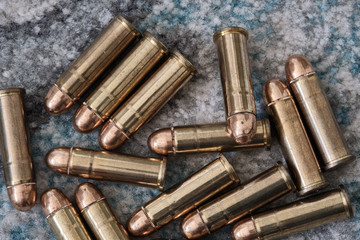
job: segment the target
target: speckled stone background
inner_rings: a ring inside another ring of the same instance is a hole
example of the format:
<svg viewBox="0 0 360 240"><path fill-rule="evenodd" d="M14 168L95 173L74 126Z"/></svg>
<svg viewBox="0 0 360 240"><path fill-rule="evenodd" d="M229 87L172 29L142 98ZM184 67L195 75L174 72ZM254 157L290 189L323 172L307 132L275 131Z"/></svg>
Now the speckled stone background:
<svg viewBox="0 0 360 240"><path fill-rule="evenodd" d="M57 187L74 202L74 191L77 185L86 180L54 174L46 167L44 156L51 148L61 146L76 146L100 149L97 140L98 131L86 135L77 133L72 126L71 120L76 107L64 115L54 117L46 113L43 106L44 96L50 87L67 67L92 41L108 23L115 13L121 13L142 31L148 30L158 36L169 48L178 49L194 63L199 73L147 124L129 141L120 148L119 152L149 156L156 156L147 149L146 139L154 130L174 125L195 124L224 121L224 110L216 49L212 41L213 33L224 26L242 26L249 30L248 48L257 108L259 117L266 116L261 92L264 82L271 78L285 79L284 64L289 55L297 53L304 54L310 59L319 75L337 118L354 154L360 157L360 19L360 3L356 1L249 1L192 1L188 0L156 1L105 0L99 1L45 0L2 0L0 6L0 88L24 87L27 92L25 105L30 127L32 148L39 196L48 188ZM336 171L324 173L333 188L342 183L347 187L356 211L356 218L344 220L291 236L287 239L360 239L360 162L356 161ZM14 209L9 202L3 177L0 175L0 239L55 239L41 210L38 197L36 206L28 212L20 212ZM156 190L134 186L95 181L91 181L102 190L120 221L124 224L133 211L160 193ZM274 137L272 151L259 150L225 154L234 166L243 182L283 160L278 143ZM209 154L169 157L166 188L185 178L216 158L217 153ZM159 231L144 239L163 237L182 239L179 229L180 220L172 222ZM203 239L230 239L230 226ZM289 194L270 205L275 206L295 199L295 194Z"/></svg>

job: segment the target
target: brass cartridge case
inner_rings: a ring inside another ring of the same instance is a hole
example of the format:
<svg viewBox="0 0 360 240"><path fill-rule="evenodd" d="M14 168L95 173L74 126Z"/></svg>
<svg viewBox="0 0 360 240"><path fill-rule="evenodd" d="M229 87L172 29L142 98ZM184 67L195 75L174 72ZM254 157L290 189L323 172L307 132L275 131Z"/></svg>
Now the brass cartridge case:
<svg viewBox="0 0 360 240"><path fill-rule="evenodd" d="M182 224L182 230L184 235L189 239L195 239L201 237L237 220L255 210L275 199L291 191L297 190L288 172L282 163L278 162L276 166L268 170L254 178L246 185L240 186L220 197L210 202L191 213L185 218Z"/></svg>
<svg viewBox="0 0 360 240"><path fill-rule="evenodd" d="M234 184L239 182L238 176L233 168L224 156L220 154L219 158L215 160L182 182L172 187L136 211L128 221L128 229L130 233L136 236L145 236L160 228L169 222L185 214L198 206L216 194Z"/></svg>
<svg viewBox="0 0 360 240"><path fill-rule="evenodd" d="M94 41L71 65L60 77L55 84L49 91L45 99L45 106L48 112L55 114L61 113L72 106L76 100L80 98L91 85L120 54L126 49L137 39L139 38L141 34L133 25L120 15L117 15Z"/></svg>
<svg viewBox="0 0 360 240"><path fill-rule="evenodd" d="M187 83L195 73L196 71L195 67L177 51L173 51L170 56L150 78L138 89L134 95L115 112L109 121L105 124L100 133L99 138L100 145L104 148L108 150L114 149L120 146L124 142L161 109L183 85Z"/></svg>
<svg viewBox="0 0 360 240"><path fill-rule="evenodd" d="M30 142L28 130L26 122L23 101L23 95L25 94L25 90L21 88L10 88L8 89L0 89L0 139L2 162L7 190L12 205L17 209L21 211L26 211L30 209L34 206L36 199L36 186L34 172L30 150Z"/></svg>
<svg viewBox="0 0 360 240"><path fill-rule="evenodd" d="M264 98L268 111L271 116L277 130L282 152L287 163L298 191L298 195L304 195L325 187L328 185L322 173L316 157L297 109L294 101L288 89L284 83L277 79L274 79L267 82L264 87Z"/></svg>
<svg viewBox="0 0 360 240"><path fill-rule="evenodd" d="M300 108L300 110L310 132L311 139L313 139L320 154L325 170L331 169L355 159L355 156L351 153L347 143L336 119L326 95L322 87L319 79L311 64L304 56L298 55L293 55L288 60L286 66L287 77L296 100Z"/></svg>
<svg viewBox="0 0 360 240"><path fill-rule="evenodd" d="M164 155L173 154L201 153L208 152L218 152L237 151L255 149L264 147L266 150L270 150L271 144L271 136L269 119L265 118L257 121L257 129L254 137L249 144L238 144L233 138L229 132L227 127L227 123L205 124L201 125L179 126L166 129L161 129L153 133L148 140L148 145L151 150L158 154Z"/></svg>
<svg viewBox="0 0 360 240"><path fill-rule="evenodd" d="M121 62L118 65L101 83L92 93L78 109L74 116L74 127L81 132L88 132L93 130L99 126L112 115L112 114L141 81L168 52L168 49L155 37L149 32L145 31L143 37Z"/></svg>
<svg viewBox="0 0 360 240"><path fill-rule="evenodd" d="M57 189L50 189L44 193L41 198L41 203L43 212L46 217L49 224L57 240L92 240L88 233L78 214L73 206L69 200L64 196L62 192Z"/></svg>
<svg viewBox="0 0 360 240"><path fill-rule="evenodd" d="M75 194L76 200L77 205L83 217L93 233L98 240L128 240L130 239L124 227L117 221L108 204L105 198L101 192L94 185L90 183L84 183L79 185L77 189Z"/></svg>
<svg viewBox="0 0 360 240"><path fill-rule="evenodd" d="M232 232L233 239L238 240L270 240L279 239L292 234L345 218L352 218L354 214L349 197L343 186L341 186L337 189L333 190L311 197L300 200L282 207L267 211L262 213L256 214L250 218L246 218L235 225Z"/></svg>
<svg viewBox="0 0 360 240"><path fill-rule="evenodd" d="M222 85L224 98L227 122L234 138L239 143L249 143L254 136L256 131L256 110L251 78L247 48L247 42L248 34L245 29L238 27L227 27L222 29L221 29L214 34L214 41L217 46L219 60Z"/></svg>
<svg viewBox="0 0 360 240"><path fill-rule="evenodd" d="M52 171L64 174L90 179L113 181L140 185L157 188L162 191L164 187L165 181L166 166L167 160L165 157L162 159L150 158L121 154L104 151L98 151L86 149L61 147L63 148L55 148L48 152L46 159L47 165Z"/></svg>

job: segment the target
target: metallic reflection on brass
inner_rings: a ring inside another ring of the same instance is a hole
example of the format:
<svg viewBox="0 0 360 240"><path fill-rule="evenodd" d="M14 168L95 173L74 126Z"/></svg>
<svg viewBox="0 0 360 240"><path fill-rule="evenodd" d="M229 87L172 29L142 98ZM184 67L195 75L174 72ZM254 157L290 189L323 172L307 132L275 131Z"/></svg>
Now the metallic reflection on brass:
<svg viewBox="0 0 360 240"><path fill-rule="evenodd" d="M323 175L304 127L294 101L288 89L284 83L277 79L274 79L267 82L264 87L264 98L267 105L267 109L272 118L278 134L282 151L283 154L298 190L298 195L304 195L325 187L328 185Z"/></svg>
<svg viewBox="0 0 360 240"><path fill-rule="evenodd" d="M256 110L251 78L247 48L247 42L248 34L245 29L238 27L227 27L217 31L214 35L214 41L217 46L223 92L225 103L226 117L233 136L237 142L242 144L250 142L254 136L256 129Z"/></svg>
<svg viewBox="0 0 360 240"><path fill-rule="evenodd" d="M30 209L34 206L36 199L36 185L30 149L30 142L23 104L23 94L25 93L24 89L18 88L11 88L9 89L0 89L0 138L2 165L4 170L5 182L10 200L15 208L21 211L26 211Z"/></svg>
<svg viewBox="0 0 360 240"><path fill-rule="evenodd" d="M56 114L60 113L72 106L73 104L70 100L75 101L79 99L82 95L90 86L118 56L136 40L141 36L140 32L130 23L120 15L117 15L94 41L71 65L66 72L62 74L46 97L46 107L49 112ZM54 92L57 87L57 94ZM67 102L66 104L62 104L62 102Z"/></svg>
<svg viewBox="0 0 360 240"><path fill-rule="evenodd" d="M157 39L150 33L146 31L143 35L143 37L136 45L109 75L101 83L85 101L78 111L82 108L89 108L101 118L100 120L104 121L108 119L111 115L142 80L154 67L163 57L167 55L168 49Z"/></svg>
<svg viewBox="0 0 360 240"><path fill-rule="evenodd" d="M234 184L239 182L238 176L233 168L224 156L220 154L219 158L215 160L182 182L172 187L145 205L135 212L128 222L128 229L130 233L136 236L141 236L148 235L156 229L160 228L169 222L183 215L197 207L216 194L223 190L228 188Z"/></svg>
<svg viewBox="0 0 360 240"><path fill-rule="evenodd" d="M170 154L205 153L203 152L217 152L238 151L255 149L260 148L264 148L270 151L271 143L270 121L266 118L257 121L257 130L255 135L251 142L247 144L237 144L229 132L227 127L227 123L205 124L201 125L179 126L173 127L170 129L161 129L155 132L149 137L148 142L149 148L156 153L165 155ZM171 133L165 135L163 131L168 131Z"/></svg>
<svg viewBox="0 0 360 240"><path fill-rule="evenodd" d="M87 149L75 148L55 148L48 153L46 158L49 168L54 171L59 173L86 178L90 179L114 181L153 187L163 190L165 182L166 162L166 158L161 159L141 157L115 153L104 151L96 151ZM65 157L60 157L63 152Z"/></svg>
<svg viewBox="0 0 360 240"><path fill-rule="evenodd" d="M333 112L327 97L322 87L319 79L317 75L314 71L310 63L304 56L298 55L294 55L287 60L286 70L292 91L301 111L303 117L310 131L312 139L313 139L319 151L324 165L324 169L327 170L332 169L342 164L346 163L355 159L355 156L351 154L350 150ZM306 66L304 74L299 74L297 70L299 68L300 64L302 69Z"/></svg>
<svg viewBox="0 0 360 240"><path fill-rule="evenodd" d="M143 125L155 115L173 96L182 86L188 82L195 73L196 71L195 67L177 51L173 51L168 60L163 63L160 67L131 97L128 101L123 104L114 114L101 130L99 138L100 144L105 149L110 150L118 147L129 138Z"/></svg>
<svg viewBox="0 0 360 240"><path fill-rule="evenodd" d="M108 204L105 198L102 194L93 184L89 183L84 183L79 185L76 191L76 201L79 209L87 224L95 235L96 239L101 240L128 240L130 239L126 231L122 225L117 221Z"/></svg>
<svg viewBox="0 0 360 240"><path fill-rule="evenodd" d="M75 209L71 203L59 190L55 189L51 189L42 194L41 201L42 209L52 230L54 234L57 239L66 240L92 240L88 233L78 214Z"/></svg>
<svg viewBox="0 0 360 240"><path fill-rule="evenodd" d="M249 218L243 220L234 226L233 231L233 239L238 240L261 240L271 240L280 239L292 234L345 218L352 218L354 214L349 197L343 186L341 186L337 189L333 190L311 197L303 199L285 206L257 214ZM252 227L255 231L249 231Z"/></svg>
<svg viewBox="0 0 360 240"><path fill-rule="evenodd" d="M189 239L195 239L203 236L208 233L212 232L226 225L234 222L244 216L277 198L291 191L295 191L296 189L290 175L284 166L279 161L277 166L273 167L257 176L248 183L246 185L240 186L220 197L210 202L191 213L185 218L182 224L182 230L185 236ZM197 227L199 230L198 232L193 227ZM204 228L208 231L203 231Z"/></svg>

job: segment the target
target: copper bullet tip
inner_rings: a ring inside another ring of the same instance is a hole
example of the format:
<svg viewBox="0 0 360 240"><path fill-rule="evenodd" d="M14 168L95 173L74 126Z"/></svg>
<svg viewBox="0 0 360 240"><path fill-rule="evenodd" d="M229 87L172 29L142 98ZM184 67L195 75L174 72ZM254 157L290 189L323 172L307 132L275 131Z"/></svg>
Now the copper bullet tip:
<svg viewBox="0 0 360 240"><path fill-rule="evenodd" d="M104 199L104 197L102 193L98 190L96 186L90 183L83 183L78 186L75 192L75 197L77 205L80 211L82 211L89 206L94 203L103 199Z"/></svg>
<svg viewBox="0 0 360 240"><path fill-rule="evenodd" d="M45 99L45 107L47 111L51 114L57 115L62 113L71 107L74 103L70 96L65 93L59 89L55 84L49 91L46 96Z"/></svg>
<svg viewBox="0 0 360 240"><path fill-rule="evenodd" d="M47 217L53 213L67 206L71 205L71 203L61 191L57 189L50 189L44 193L41 197L41 204L44 215Z"/></svg>
<svg viewBox="0 0 360 240"><path fill-rule="evenodd" d="M46 156L46 163L49 169L55 172L61 173L63 174L67 174L68 169L68 165L70 158L70 153L71 149L66 147L62 147L58 148L55 148L49 151Z"/></svg>
<svg viewBox="0 0 360 240"><path fill-rule="evenodd" d="M294 55L290 56L285 65L285 69L287 78L289 82L302 76L314 72L314 69L311 64L304 56L300 55Z"/></svg>
<svg viewBox="0 0 360 240"><path fill-rule="evenodd" d="M105 123L105 124L101 130L99 136L99 143L101 147L107 150L113 150L119 147L125 142L128 138L124 132L120 129L110 120Z"/></svg>
<svg viewBox="0 0 360 240"><path fill-rule="evenodd" d="M230 130L233 137L237 143L241 144L245 144L250 142L255 135L256 131L256 116L252 113L238 113L229 117L228 120L229 130Z"/></svg>
<svg viewBox="0 0 360 240"><path fill-rule="evenodd" d="M35 183L23 183L25 184L20 184L12 186L9 186L7 189L10 200L13 206L18 210L23 211L27 211L33 207L35 205L36 201L36 187Z"/></svg>
<svg viewBox="0 0 360 240"><path fill-rule="evenodd" d="M148 145L149 149L156 153L160 155L164 155L173 154L174 152L173 147L172 134L171 129L160 129L151 134L149 138L148 139Z"/></svg>
<svg viewBox="0 0 360 240"><path fill-rule="evenodd" d="M127 226L128 230L132 235L137 236L144 236L148 235L156 230L151 221L142 209L139 209L130 217L127 223Z"/></svg>
<svg viewBox="0 0 360 240"><path fill-rule="evenodd" d="M260 240L259 236L257 232L256 227L252 219L250 218L246 218L237 223L233 228L232 232L232 236L234 240Z"/></svg>
<svg viewBox="0 0 360 240"><path fill-rule="evenodd" d="M196 239L208 234L210 234L210 232L208 228L197 211L193 211L195 212L190 213L183 221L181 225L181 230L184 236L188 239Z"/></svg>
<svg viewBox="0 0 360 240"><path fill-rule="evenodd" d="M103 123L103 119L97 114L97 112L92 109L85 104L82 104L77 110L74 116L73 121L73 125L75 129L79 132L83 133L87 133L92 131L98 127Z"/></svg>
<svg viewBox="0 0 360 240"><path fill-rule="evenodd" d="M289 90L285 84L281 80L277 79L273 79L268 81L267 81L264 86L263 91L264 100L266 105L270 104L276 101L286 98L291 97L291 94Z"/></svg>

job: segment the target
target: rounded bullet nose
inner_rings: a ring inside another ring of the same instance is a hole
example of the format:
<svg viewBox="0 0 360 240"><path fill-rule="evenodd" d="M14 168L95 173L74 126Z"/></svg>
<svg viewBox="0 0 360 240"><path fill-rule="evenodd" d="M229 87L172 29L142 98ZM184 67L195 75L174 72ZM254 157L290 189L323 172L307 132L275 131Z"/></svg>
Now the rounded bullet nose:
<svg viewBox="0 0 360 240"><path fill-rule="evenodd" d="M232 232L232 236L234 240L258 240L260 239L257 232L256 227L254 224L253 220L250 218L245 218L247 219L242 220L236 224L233 228Z"/></svg>
<svg viewBox="0 0 360 240"><path fill-rule="evenodd" d="M208 234L210 234L209 230L197 211L193 211L195 212L190 213L183 221L181 225L181 230L184 236L188 239L196 239Z"/></svg>
<svg viewBox="0 0 360 240"><path fill-rule="evenodd" d="M145 236L155 231L156 230L152 223L145 213L142 209L139 209L132 215L128 221L127 226L128 230L132 235L137 236Z"/></svg>
<svg viewBox="0 0 360 240"><path fill-rule="evenodd" d="M86 105L84 103L83 105L79 107L74 116L73 121L73 125L75 129L79 132L83 133L87 133L95 129L100 126L103 122L103 119L93 110Z"/></svg>
<svg viewBox="0 0 360 240"><path fill-rule="evenodd" d="M156 131L152 134L150 136L148 139L148 147L154 152L160 155L165 155L172 154L174 153L171 129L161 129Z"/></svg>
<svg viewBox="0 0 360 240"><path fill-rule="evenodd" d="M100 132L99 137L99 143L101 147L107 150L113 150L119 147L125 142L128 138L123 131L116 126L113 122L109 121L103 126L103 127Z"/></svg>
<svg viewBox="0 0 360 240"><path fill-rule="evenodd" d="M36 187L35 183L23 183L25 184L20 184L12 186L9 186L7 189L10 200L13 206L18 210L23 211L27 211L29 210L35 205L36 201Z"/></svg>
<svg viewBox="0 0 360 240"><path fill-rule="evenodd" d="M281 80L277 79L274 79L267 81L264 86L263 91L264 100L266 104L267 105L272 103L278 100L291 96L290 92L286 85Z"/></svg>
<svg viewBox="0 0 360 240"><path fill-rule="evenodd" d="M60 148L55 148L49 151L46 156L46 163L49 169L55 172L66 174L68 169L68 163L70 159L70 148L62 147Z"/></svg>
<svg viewBox="0 0 360 240"><path fill-rule="evenodd" d="M81 211L90 205L100 200L104 199L104 197L102 193L96 188L96 186L90 183L83 183L77 187L75 195L76 202L79 209Z"/></svg>
<svg viewBox="0 0 360 240"><path fill-rule="evenodd" d="M286 63L285 67L286 75L288 80L291 81L301 76L314 72L314 70L311 64L304 56L300 55L293 55L291 56L290 56Z"/></svg>
<svg viewBox="0 0 360 240"><path fill-rule="evenodd" d="M70 96L65 93L59 89L55 84L49 91L46 96L45 99L45 107L47 111L48 112L55 115L63 113L65 111L71 107L74 103Z"/></svg>
<svg viewBox="0 0 360 240"><path fill-rule="evenodd" d="M50 214L59 210L71 204L69 200L66 197L60 190L56 189L51 189L42 194L41 199L41 204L43 212L45 216L49 216Z"/></svg>
<svg viewBox="0 0 360 240"><path fill-rule="evenodd" d="M238 144L244 144L248 143L252 140L255 135L256 131L256 127L257 123L255 114L249 113L239 113L233 115L228 118L228 124L232 135L235 140Z"/></svg>

